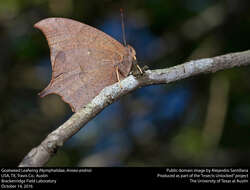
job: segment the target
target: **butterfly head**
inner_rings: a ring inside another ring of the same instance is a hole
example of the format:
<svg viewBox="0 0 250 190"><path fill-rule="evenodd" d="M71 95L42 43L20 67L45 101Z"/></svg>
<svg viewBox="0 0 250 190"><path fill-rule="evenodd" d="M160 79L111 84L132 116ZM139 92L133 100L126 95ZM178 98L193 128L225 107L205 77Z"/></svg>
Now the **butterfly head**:
<svg viewBox="0 0 250 190"><path fill-rule="evenodd" d="M136 53L133 47L129 45L126 46L126 47L128 51L128 56L130 60L130 61L135 62L136 62Z"/></svg>

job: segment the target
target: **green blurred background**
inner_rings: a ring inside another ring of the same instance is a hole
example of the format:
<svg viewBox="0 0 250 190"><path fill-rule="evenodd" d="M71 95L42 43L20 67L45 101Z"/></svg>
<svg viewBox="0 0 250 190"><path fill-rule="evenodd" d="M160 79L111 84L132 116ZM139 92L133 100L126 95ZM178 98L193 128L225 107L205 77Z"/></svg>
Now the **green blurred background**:
<svg viewBox="0 0 250 190"><path fill-rule="evenodd" d="M0 166L17 166L30 149L39 144L47 135L70 117L72 113L68 105L63 102L58 95L50 95L42 99L36 94L48 85L51 75L51 70L48 45L42 33L33 28L34 24L42 19L49 17L69 17L95 27L109 34L121 42L122 37L119 8L125 8L126 30L127 41L137 50L137 58L141 65L147 64L151 69L171 67L189 60L208 57L250 49L250 0L223 0L219 1L211 0L126 0L122 1L105 0L0 0L0 101ZM248 66L206 75L201 75L167 85L153 86L139 89L121 99L107 108L67 142L49 162L46 166L250 166L250 85L249 80L250 70Z"/></svg>

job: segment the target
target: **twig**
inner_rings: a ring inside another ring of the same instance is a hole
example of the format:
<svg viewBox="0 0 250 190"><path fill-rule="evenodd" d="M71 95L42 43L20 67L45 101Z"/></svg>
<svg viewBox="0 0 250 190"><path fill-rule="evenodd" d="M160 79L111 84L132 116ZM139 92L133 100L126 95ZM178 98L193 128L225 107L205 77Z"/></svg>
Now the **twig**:
<svg viewBox="0 0 250 190"><path fill-rule="evenodd" d="M148 70L141 76L137 78L132 75L121 81L122 89L118 83L104 88L99 95L94 98L91 102L78 112L72 115L72 117L59 127L48 135L40 145L32 149L19 164L19 167L39 167L44 166L55 153L69 138L75 134L106 107L114 102L123 95L127 94L140 87L149 85L160 84L165 84L200 74L205 73L211 73L226 69L228 69L239 66L250 65L250 50L242 52L228 54L216 57L187 62L186 63L169 68L156 70Z"/></svg>

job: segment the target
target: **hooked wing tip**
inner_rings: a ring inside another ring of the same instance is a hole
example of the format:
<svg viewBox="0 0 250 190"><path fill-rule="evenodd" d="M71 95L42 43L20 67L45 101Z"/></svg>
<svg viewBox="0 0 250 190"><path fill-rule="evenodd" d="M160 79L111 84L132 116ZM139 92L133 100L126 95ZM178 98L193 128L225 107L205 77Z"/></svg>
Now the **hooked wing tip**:
<svg viewBox="0 0 250 190"><path fill-rule="evenodd" d="M34 28L42 29L40 28L45 24L47 19L44 19L34 24Z"/></svg>
<svg viewBox="0 0 250 190"><path fill-rule="evenodd" d="M37 94L42 98L48 95L48 94L52 94L53 92L51 89L51 81L48 86L40 92Z"/></svg>
<svg viewBox="0 0 250 190"><path fill-rule="evenodd" d="M34 28L37 28L41 30L45 27L47 27L51 24L53 24L56 19L59 19L55 17L51 18L47 18L43 19L38 22L34 24Z"/></svg>
<svg viewBox="0 0 250 190"><path fill-rule="evenodd" d="M39 96L42 98L46 96L47 95L48 95L47 91L45 91L45 88L44 90L38 93L38 97Z"/></svg>

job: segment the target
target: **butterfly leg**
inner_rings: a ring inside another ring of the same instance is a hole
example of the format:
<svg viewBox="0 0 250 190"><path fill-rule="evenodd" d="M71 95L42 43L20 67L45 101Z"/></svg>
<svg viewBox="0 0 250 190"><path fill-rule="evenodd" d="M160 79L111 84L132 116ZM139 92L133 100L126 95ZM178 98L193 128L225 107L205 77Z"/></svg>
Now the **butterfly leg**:
<svg viewBox="0 0 250 190"><path fill-rule="evenodd" d="M137 63L136 66L140 72L142 75L143 73L143 72L139 65Z"/></svg>
<svg viewBox="0 0 250 190"><path fill-rule="evenodd" d="M143 72L139 65L136 63L134 63L141 74L143 74ZM135 55L134 57L133 57L135 61L137 60Z"/></svg>
<svg viewBox="0 0 250 190"><path fill-rule="evenodd" d="M121 88L122 88L121 82L120 81L119 70L118 66L115 66L117 79Z"/></svg>

